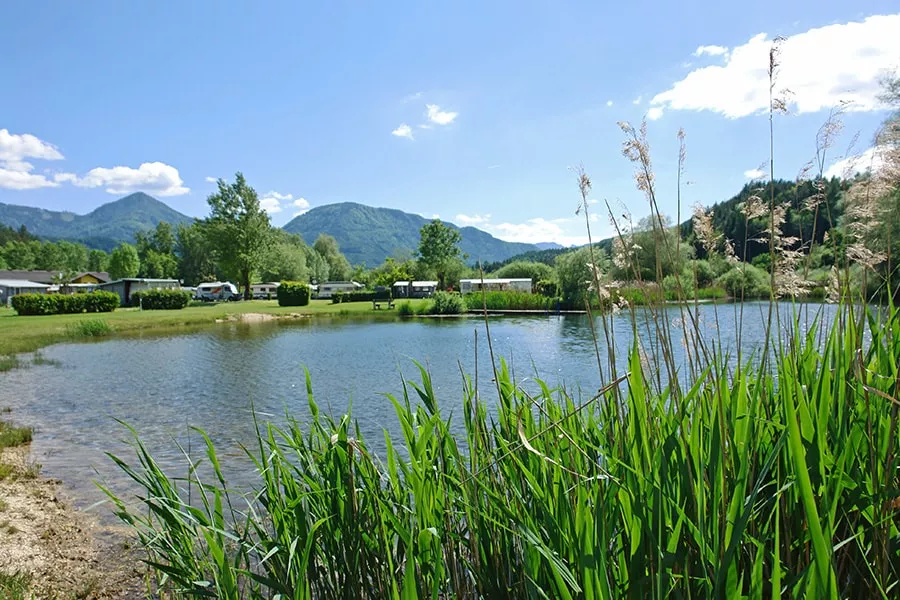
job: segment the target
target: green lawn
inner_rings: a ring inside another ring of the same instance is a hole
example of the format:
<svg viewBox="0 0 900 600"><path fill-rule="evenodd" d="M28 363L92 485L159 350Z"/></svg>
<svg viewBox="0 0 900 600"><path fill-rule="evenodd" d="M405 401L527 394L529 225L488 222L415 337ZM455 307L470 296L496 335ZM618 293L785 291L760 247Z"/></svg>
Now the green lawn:
<svg viewBox="0 0 900 600"><path fill-rule="evenodd" d="M19 316L11 309L0 306L0 356L33 351L51 344L80 338L73 327L84 320L102 320L110 326L115 334L151 330L162 333L213 325L218 321L233 319L244 313L257 313L277 315L376 315L390 318L397 315L397 310L373 310L371 302L333 304L328 300L312 300L309 306L301 307L279 307L276 300L256 300L251 301L212 303L171 311L143 311L133 308L121 308L111 313L95 314L77 314L42 316ZM428 300L412 300L414 308Z"/></svg>

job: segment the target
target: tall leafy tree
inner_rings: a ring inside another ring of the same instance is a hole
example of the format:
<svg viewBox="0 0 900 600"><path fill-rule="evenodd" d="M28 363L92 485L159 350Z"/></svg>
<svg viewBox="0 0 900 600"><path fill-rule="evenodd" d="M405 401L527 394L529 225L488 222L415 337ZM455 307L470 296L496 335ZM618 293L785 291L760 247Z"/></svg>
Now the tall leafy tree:
<svg viewBox="0 0 900 600"><path fill-rule="evenodd" d="M304 249L306 254L306 258L310 281L316 283L321 283L329 280L330 276L329 264L314 248L307 246Z"/></svg>
<svg viewBox="0 0 900 600"><path fill-rule="evenodd" d="M438 219L434 219L420 229L420 241L418 251L419 261L425 266L436 274L441 289L445 288L447 274L454 262L458 260L461 254L458 244L462 240L459 231L444 224Z"/></svg>
<svg viewBox="0 0 900 600"><path fill-rule="evenodd" d="M109 264L109 256L105 251L95 249L88 252L87 267L87 271L100 272L107 271Z"/></svg>
<svg viewBox="0 0 900 600"><path fill-rule="evenodd" d="M260 270L260 276L263 281L309 281L309 271L307 265L307 254L304 241L300 235L292 235L280 229L275 229L273 233L274 240Z"/></svg>
<svg viewBox="0 0 900 600"><path fill-rule="evenodd" d="M352 271L349 262L346 258L340 251L338 242L334 237L326 234L320 234L312 246L325 260L329 266L329 278L334 281L348 280Z"/></svg>
<svg viewBox="0 0 900 600"><path fill-rule="evenodd" d="M150 278L174 278L178 272L178 263L175 253L176 239L170 224L166 222L160 222L155 229L149 232L138 232L135 236L136 244L141 266L140 276Z"/></svg>
<svg viewBox="0 0 900 600"><path fill-rule="evenodd" d="M207 236L204 231L204 225L200 222L195 222L190 225L179 224L176 233L175 251L178 259L178 274L180 279L188 285L196 285L205 281L211 281L215 279L216 267L212 250Z"/></svg>
<svg viewBox="0 0 900 600"><path fill-rule="evenodd" d="M235 276L243 287L245 299L249 300L253 296L250 288L252 273L261 266L271 244L272 236L270 221L266 212L262 210L257 193L247 182L242 173L238 172L235 177L235 182L230 184L221 179L218 182L218 191L207 198L211 213L206 222L206 231L209 239L219 258L220 265L225 272Z"/></svg>
<svg viewBox="0 0 900 600"><path fill-rule="evenodd" d="M135 247L126 243L122 243L114 249L110 257L109 266L109 274L113 280L136 277L140 269L140 263L137 251Z"/></svg>

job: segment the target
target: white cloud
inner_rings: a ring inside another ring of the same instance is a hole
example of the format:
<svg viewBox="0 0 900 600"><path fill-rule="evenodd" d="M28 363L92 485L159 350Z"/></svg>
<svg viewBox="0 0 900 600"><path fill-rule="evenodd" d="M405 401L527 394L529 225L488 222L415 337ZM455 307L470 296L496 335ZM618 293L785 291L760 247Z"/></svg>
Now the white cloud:
<svg viewBox="0 0 900 600"><path fill-rule="evenodd" d="M441 111L439 106L434 104L426 104L426 115L429 122L439 125L447 125L453 122L458 115L458 112Z"/></svg>
<svg viewBox="0 0 900 600"><path fill-rule="evenodd" d="M294 200L291 205L297 209L310 209L310 204L305 198L301 197Z"/></svg>
<svg viewBox="0 0 900 600"><path fill-rule="evenodd" d="M587 244L587 235L569 235L562 225L570 221L567 219L556 219L548 220L541 217L529 219L522 223L512 223L506 222L483 228L500 239L508 241L528 243L555 242L565 246Z"/></svg>
<svg viewBox="0 0 900 600"><path fill-rule="evenodd" d="M218 179L216 177L208 176L204 178L207 183L217 183Z"/></svg>
<svg viewBox="0 0 900 600"><path fill-rule="evenodd" d="M717 56L724 55L728 54L728 48L723 46L713 45L701 45L694 51L693 56L701 56L705 55L712 56Z"/></svg>
<svg viewBox="0 0 900 600"><path fill-rule="evenodd" d="M402 103L406 103L420 99L423 95L423 92L419 91L408 95L404 97L401 101Z"/></svg>
<svg viewBox="0 0 900 600"><path fill-rule="evenodd" d="M749 180L759 180L763 178L765 174L761 169L757 168L756 169L752 169L744 171L744 177Z"/></svg>
<svg viewBox="0 0 900 600"><path fill-rule="evenodd" d="M50 180L46 176L32 173L34 165L24 159L55 160L63 160L63 156L55 146L30 134L12 134L6 129L0 129L0 188L19 190L25 190L49 187L58 187L59 182Z"/></svg>
<svg viewBox="0 0 900 600"><path fill-rule="evenodd" d="M659 107L651 107L647 113L647 118L652 121L657 120L663 116L663 109Z"/></svg>
<svg viewBox="0 0 900 600"><path fill-rule="evenodd" d="M642 101L642 95L640 95L631 102L635 105L639 105Z"/></svg>
<svg viewBox="0 0 900 600"><path fill-rule="evenodd" d="M295 199L292 194L283 194L273 190L264 194L260 200L261 208L269 214L276 214L282 211L285 206L294 209L294 217L307 212L310 207L309 202L304 198L300 197Z"/></svg>
<svg viewBox="0 0 900 600"><path fill-rule="evenodd" d="M175 196L189 193L190 189L185 187L176 168L161 162L142 163L137 169L125 166L118 166L110 168L99 167L90 170L85 176L80 178L70 174L61 174L57 176L57 181L68 181L77 186L89 188L105 187L108 194L126 194L138 191L142 191L161 196Z"/></svg>
<svg viewBox="0 0 900 600"><path fill-rule="evenodd" d="M440 214L436 213L435 213L430 217L433 219L440 219Z"/></svg>
<svg viewBox="0 0 900 600"><path fill-rule="evenodd" d="M865 173L868 171L878 172L884 165L885 161L880 149L876 147L872 147L858 155L845 158L834 163L825 171L824 176L826 178L838 177L843 178L851 178L858 173Z"/></svg>
<svg viewBox="0 0 900 600"><path fill-rule="evenodd" d="M867 111L879 108L880 77L900 63L900 14L868 17L864 21L831 25L806 31L786 39L781 46L776 90L789 89L788 107L795 113L808 113L830 108L841 102L849 102L848 111ZM733 119L764 112L768 109L768 54L773 42L765 33L760 33L741 46L734 47L725 57L724 64L708 66L693 70L669 89L655 96L650 104L676 110L709 110Z"/></svg>
<svg viewBox="0 0 900 600"><path fill-rule="evenodd" d="M614 103L612 100L608 100L606 103L607 108L608 107L612 107Z"/></svg>
<svg viewBox="0 0 900 600"><path fill-rule="evenodd" d="M404 122L390 133L394 136L406 138L412 140L414 139L410 126L405 123Z"/></svg>
<svg viewBox="0 0 900 600"><path fill-rule="evenodd" d="M266 213L270 214L275 214L281 212L282 208L277 198L269 197L265 197L260 200L260 206Z"/></svg>
<svg viewBox="0 0 900 600"><path fill-rule="evenodd" d="M477 214L473 215L457 214L454 221L456 221L464 226L472 226L488 223L492 215L488 214L483 215Z"/></svg>

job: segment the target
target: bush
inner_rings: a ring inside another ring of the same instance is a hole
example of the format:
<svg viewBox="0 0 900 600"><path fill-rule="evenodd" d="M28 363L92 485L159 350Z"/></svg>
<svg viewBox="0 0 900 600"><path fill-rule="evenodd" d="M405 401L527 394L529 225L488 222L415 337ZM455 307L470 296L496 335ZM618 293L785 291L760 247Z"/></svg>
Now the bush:
<svg viewBox="0 0 900 600"><path fill-rule="evenodd" d="M401 316L411 316L415 313L412 305L410 301L405 301L397 305L397 314Z"/></svg>
<svg viewBox="0 0 900 600"><path fill-rule="evenodd" d="M335 304L350 302L370 302L380 300L387 300L392 297L390 290L384 290L380 291L372 291L336 292L332 293L332 303Z"/></svg>
<svg viewBox="0 0 900 600"><path fill-rule="evenodd" d="M134 293L131 297L131 304L136 307L140 306L145 310L179 310L184 308L190 303L192 295L189 291L177 289L154 289Z"/></svg>
<svg viewBox="0 0 900 600"><path fill-rule="evenodd" d="M310 289L308 285L302 282L290 281L282 281L277 290L277 298L279 306L305 306L309 304L310 296Z"/></svg>
<svg viewBox="0 0 900 600"><path fill-rule="evenodd" d="M441 291L436 291L429 308L429 314L451 315L466 313L466 306L463 298L459 294Z"/></svg>
<svg viewBox="0 0 900 600"><path fill-rule="evenodd" d="M110 312L119 306L119 296L115 293L104 291L96 291L91 293L70 295L54 294L22 294L13 297L11 301L12 306L19 315L28 316L62 314L76 314L86 312Z"/></svg>
<svg viewBox="0 0 900 600"><path fill-rule="evenodd" d="M464 296L467 309L471 311L482 311L486 305L487 310L556 310L559 300L558 298L551 298L541 295L512 291L485 292L483 299L481 293L477 292Z"/></svg>
<svg viewBox="0 0 900 600"><path fill-rule="evenodd" d="M71 337L99 337L107 335L114 331L113 327L104 319L86 319L66 326L67 334Z"/></svg>
<svg viewBox="0 0 900 600"><path fill-rule="evenodd" d="M731 295L736 298L757 298L769 296L769 275L763 270L746 263L741 263L727 272L718 279L717 284L723 288Z"/></svg>

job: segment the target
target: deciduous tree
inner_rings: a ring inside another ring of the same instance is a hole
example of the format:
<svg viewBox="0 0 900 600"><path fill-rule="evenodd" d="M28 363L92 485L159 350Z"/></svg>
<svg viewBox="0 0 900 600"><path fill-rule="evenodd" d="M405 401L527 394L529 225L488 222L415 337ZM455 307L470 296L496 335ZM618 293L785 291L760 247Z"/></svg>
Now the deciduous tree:
<svg viewBox="0 0 900 600"><path fill-rule="evenodd" d="M448 271L454 261L458 259L461 253L458 245L461 240L461 235L459 231L444 224L438 219L434 219L420 229L420 241L418 251L419 261L430 270L434 271L441 289L445 288Z"/></svg>

